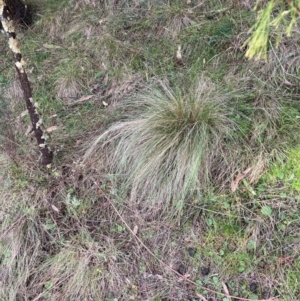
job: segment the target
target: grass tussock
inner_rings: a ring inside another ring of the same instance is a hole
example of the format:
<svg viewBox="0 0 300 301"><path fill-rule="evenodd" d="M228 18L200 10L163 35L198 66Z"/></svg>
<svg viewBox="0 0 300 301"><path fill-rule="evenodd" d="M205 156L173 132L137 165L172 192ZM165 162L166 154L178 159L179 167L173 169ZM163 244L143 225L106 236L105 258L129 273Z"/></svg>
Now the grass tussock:
<svg viewBox="0 0 300 301"><path fill-rule="evenodd" d="M127 192L130 188L130 198L134 201L148 200L153 204L160 204L167 207L171 203L175 205L190 197L200 194L208 188L211 183L218 183L222 186L230 180L225 174L230 175L239 168L239 162L240 150L248 146L238 144L243 142L241 129L230 117L232 113L232 105L229 95L220 93L214 84L208 79L202 78L193 88L183 91L160 81L159 87L151 87L143 94L136 96L136 99L128 104L130 118L114 125L101 136L98 141L106 138L104 145L111 143L116 145L109 160L111 171ZM92 151L92 147L85 157ZM235 146L235 151L230 150Z"/></svg>
<svg viewBox="0 0 300 301"><path fill-rule="evenodd" d="M35 220L24 216L19 216L12 229L5 229L10 231L6 232L2 232L2 242L0 246L0 263L1 261L0 272L1 283L0 290L0 296L1 300L18 300L21 296L25 296L30 293L27 289L28 282L34 270L40 261L41 251L42 246L41 239L42 234Z"/></svg>
<svg viewBox="0 0 300 301"><path fill-rule="evenodd" d="M83 234L73 238L71 242L66 241L63 247L58 254L47 260L39 267L40 272L38 279L34 279L39 285L42 291L36 300L44 300L44 298L51 300L63 299L64 300L83 300L88 297L98 300L103 300L108 290L112 292L115 290L121 291L126 284L122 280L122 275L127 269L123 266L126 262L122 253L116 250L112 241L107 238L100 242L93 241L87 232Z"/></svg>
<svg viewBox="0 0 300 301"><path fill-rule="evenodd" d="M86 77L86 73L91 69L89 62L83 58L74 58L71 54L68 58L60 61L60 65L55 68L53 76L56 79L54 83L56 92L58 97L62 99L74 99L78 98L80 94L85 90L87 85L85 81Z"/></svg>

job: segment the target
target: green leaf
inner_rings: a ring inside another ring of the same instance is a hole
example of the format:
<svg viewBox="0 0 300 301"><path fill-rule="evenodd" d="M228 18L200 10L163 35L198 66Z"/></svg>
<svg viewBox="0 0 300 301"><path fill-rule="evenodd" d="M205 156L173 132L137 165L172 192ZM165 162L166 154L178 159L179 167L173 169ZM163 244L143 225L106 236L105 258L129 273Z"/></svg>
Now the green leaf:
<svg viewBox="0 0 300 301"><path fill-rule="evenodd" d="M206 222L207 226L212 226L213 223L212 219L207 219Z"/></svg>
<svg viewBox="0 0 300 301"><path fill-rule="evenodd" d="M256 242L254 240L250 240L247 245L249 249L253 249L252 250L256 249Z"/></svg>
<svg viewBox="0 0 300 301"><path fill-rule="evenodd" d="M223 206L227 209L230 209L231 205L227 202L223 202Z"/></svg>
<svg viewBox="0 0 300 301"><path fill-rule="evenodd" d="M49 281L45 283L45 289L48 290L52 288L53 284L53 283Z"/></svg>
<svg viewBox="0 0 300 301"><path fill-rule="evenodd" d="M256 195L256 192L254 190L248 182L248 181L245 180L247 179L243 179L242 181L245 187L252 195Z"/></svg>
<svg viewBox="0 0 300 301"><path fill-rule="evenodd" d="M74 196L73 198L72 196L71 203L73 207L78 207L80 204L81 203L79 199L78 199Z"/></svg>
<svg viewBox="0 0 300 301"><path fill-rule="evenodd" d="M266 216L270 217L272 214L272 209L271 207L266 205L267 206L263 206L261 210L261 213L265 216Z"/></svg>
<svg viewBox="0 0 300 301"><path fill-rule="evenodd" d="M47 223L43 225L45 230L52 230L56 228L56 225L53 223Z"/></svg>
<svg viewBox="0 0 300 301"><path fill-rule="evenodd" d="M240 266L238 269L239 272L244 272L245 271L245 267L244 266Z"/></svg>
<svg viewBox="0 0 300 301"><path fill-rule="evenodd" d="M285 176L284 172L280 171L279 171L277 175L277 177L281 180L282 180L286 177Z"/></svg>

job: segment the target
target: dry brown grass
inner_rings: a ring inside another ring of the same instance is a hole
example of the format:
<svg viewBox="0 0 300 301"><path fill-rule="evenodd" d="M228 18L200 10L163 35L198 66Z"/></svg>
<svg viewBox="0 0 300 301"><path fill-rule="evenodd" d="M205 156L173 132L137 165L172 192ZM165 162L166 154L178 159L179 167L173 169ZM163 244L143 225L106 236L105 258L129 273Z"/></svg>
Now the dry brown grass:
<svg viewBox="0 0 300 301"><path fill-rule="evenodd" d="M253 9L253 8L257 2L257 0L237 0L239 1L235 1L234 0L233 5L238 7L240 9Z"/></svg>
<svg viewBox="0 0 300 301"><path fill-rule="evenodd" d="M66 188L62 182L56 182L52 179L54 186L47 195L40 195L39 191L28 194L28 186L25 191L19 204L21 211L11 225L10 216L14 211L10 210L2 221L1 232L1 266L0 299L5 300L16 300L23 297L35 300L53 300L62 299L67 301L94 298L98 300L107 300L112 297L120 300L141 299L150 299L157 295L162 296L167 295L171 298L177 298L178 289L187 291L182 294L187 294L189 290L184 284L176 281L176 276L161 267L157 261L131 235L93 182L104 182L105 178L97 173L80 176L80 169L74 170L63 177L68 184ZM172 268L177 269L180 263L187 261L178 246L170 247L169 240L181 242L181 237L177 235L177 230L164 223L146 223L144 218L133 208L119 208L121 214L127 217L129 225L133 228L137 227L138 235L144 239L147 245L155 250L159 246L157 255L169 258L168 263ZM12 186L6 193L6 199L13 201L12 197L20 188L16 186ZM72 182L74 192L69 191ZM74 201L75 197L79 201L79 205ZM24 178L24 186L28 184ZM82 202L88 199L92 202ZM70 194L73 201L70 202Z"/></svg>
<svg viewBox="0 0 300 301"><path fill-rule="evenodd" d="M81 233L69 242L64 242L64 246L59 253L43 263L39 268L40 272L38 278L34 281L41 287L42 293L34 300L44 300L45 297L50 300L55 300L59 299L68 300L83 300L88 297L98 300L103 300L107 292L124 291L129 283L124 283L125 271L128 271L129 262L127 262L125 254L119 250L114 241L106 237L101 237L100 241L92 240L88 233Z"/></svg>

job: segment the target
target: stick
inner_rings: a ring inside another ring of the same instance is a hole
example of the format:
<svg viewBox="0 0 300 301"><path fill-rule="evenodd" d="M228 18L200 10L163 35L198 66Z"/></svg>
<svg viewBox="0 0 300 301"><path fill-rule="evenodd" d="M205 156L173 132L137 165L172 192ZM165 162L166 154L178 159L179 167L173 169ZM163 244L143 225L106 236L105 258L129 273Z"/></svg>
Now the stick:
<svg viewBox="0 0 300 301"><path fill-rule="evenodd" d="M18 41L16 37L15 28L14 22L12 17L6 4L5 0L0 0L0 19L3 29L5 33L8 38L8 43L11 50L12 50L15 62L15 65L17 72L21 85L23 91L24 97L31 121L33 129L39 148L41 155L41 159L40 161L42 165L46 165L47 167L51 167L52 158L52 154L48 145L47 140L49 137L46 132L42 129L43 121L37 110L39 104L33 100L31 88L29 80L24 67L24 61L22 57Z"/></svg>

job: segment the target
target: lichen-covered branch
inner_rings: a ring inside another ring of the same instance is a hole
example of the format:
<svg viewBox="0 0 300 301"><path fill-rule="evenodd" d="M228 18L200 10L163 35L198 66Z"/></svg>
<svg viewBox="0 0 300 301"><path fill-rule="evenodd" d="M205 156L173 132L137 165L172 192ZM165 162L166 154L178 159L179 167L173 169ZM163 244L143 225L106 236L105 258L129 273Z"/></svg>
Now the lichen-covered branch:
<svg viewBox="0 0 300 301"><path fill-rule="evenodd" d="M10 13L7 5L5 0L0 0L0 20L4 31L8 38L8 43L11 50L12 50L15 62L15 66L18 74L21 85L23 91L24 97L31 121L33 129L41 154L41 164L45 165L49 167L52 161L52 155L49 147L47 141L48 135L42 128L43 123L42 118L37 109L38 105L33 99L32 94L30 83L24 67L24 62L21 54L19 45L18 41L16 37L14 21Z"/></svg>
<svg viewBox="0 0 300 301"><path fill-rule="evenodd" d="M25 27L25 28L31 25L32 23L32 16L31 11L26 4L22 2L24 0L5 0L5 3L8 8L10 15L10 16L18 26ZM3 29L0 21L0 27L1 31Z"/></svg>

